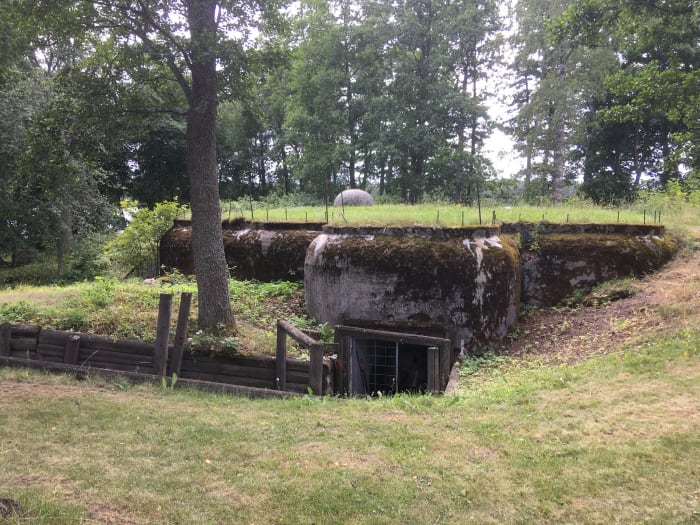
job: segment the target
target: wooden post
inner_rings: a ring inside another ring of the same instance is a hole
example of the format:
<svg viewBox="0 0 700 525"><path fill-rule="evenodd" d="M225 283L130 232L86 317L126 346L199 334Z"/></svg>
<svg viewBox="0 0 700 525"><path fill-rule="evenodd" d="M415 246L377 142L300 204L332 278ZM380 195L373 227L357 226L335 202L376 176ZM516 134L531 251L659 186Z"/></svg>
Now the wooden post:
<svg viewBox="0 0 700 525"><path fill-rule="evenodd" d="M345 336L341 337L336 331L334 341L338 348L338 357L335 363L334 393L344 395L350 394L349 374L350 362L350 358L351 354L350 349L351 338Z"/></svg>
<svg viewBox="0 0 700 525"><path fill-rule="evenodd" d="M313 394L318 395L323 395L323 391L322 387L323 381L323 345L320 343L314 343L310 348L309 386Z"/></svg>
<svg viewBox="0 0 700 525"><path fill-rule="evenodd" d="M80 336L76 335L71 335L73 336L68 337L65 343L64 350L64 364L70 364L74 365L78 363L79 352L80 346Z"/></svg>
<svg viewBox="0 0 700 525"><path fill-rule="evenodd" d="M279 390L286 391L286 378L287 342L287 334L279 320L278 319L277 328L276 361L275 374L275 387Z"/></svg>
<svg viewBox="0 0 700 525"><path fill-rule="evenodd" d="M179 376L181 372L181 368L188 325L192 293L186 292L181 294L174 344L170 364L170 375L175 374Z"/></svg>
<svg viewBox="0 0 700 525"><path fill-rule="evenodd" d="M154 348L153 363L153 373L156 375L165 376L167 367L168 342L169 334L172 299L172 294L160 294L159 309L157 324L156 340Z"/></svg>
<svg viewBox="0 0 700 525"><path fill-rule="evenodd" d="M11 325L8 323L3 323L0 327L0 356L11 356Z"/></svg>
<svg viewBox="0 0 700 525"><path fill-rule="evenodd" d="M438 393L440 390L440 353L438 347L431 346L427 348L427 388L430 393Z"/></svg>
<svg viewBox="0 0 700 525"><path fill-rule="evenodd" d="M448 383L451 369L451 358L452 352L450 343L447 342L439 346L439 359L440 367L439 390L442 391Z"/></svg>

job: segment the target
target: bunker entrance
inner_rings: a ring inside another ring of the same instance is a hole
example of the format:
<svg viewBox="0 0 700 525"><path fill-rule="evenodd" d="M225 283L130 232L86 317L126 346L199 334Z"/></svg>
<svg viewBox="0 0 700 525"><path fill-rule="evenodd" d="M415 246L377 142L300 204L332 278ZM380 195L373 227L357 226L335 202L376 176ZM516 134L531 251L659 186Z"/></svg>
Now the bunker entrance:
<svg viewBox="0 0 700 525"><path fill-rule="evenodd" d="M350 327L336 327L336 333L340 343L339 358L342 362L343 376L340 380L342 391L352 395L393 395L397 393L420 393L429 392L436 393L444 390L452 363L450 345L447 339Z"/></svg>
<svg viewBox="0 0 700 525"><path fill-rule="evenodd" d="M389 341L377 339L358 339L354 346L354 358L351 364L352 390L358 394L379 395L391 395L404 392L409 393L422 393L427 391L428 363L428 352L426 347L418 345L403 344L395 341Z"/></svg>

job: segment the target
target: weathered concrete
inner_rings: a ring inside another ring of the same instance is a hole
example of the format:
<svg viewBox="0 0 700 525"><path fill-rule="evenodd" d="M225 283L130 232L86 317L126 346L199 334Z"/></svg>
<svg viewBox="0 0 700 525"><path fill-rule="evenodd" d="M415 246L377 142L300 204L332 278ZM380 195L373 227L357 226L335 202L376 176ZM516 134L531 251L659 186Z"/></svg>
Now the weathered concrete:
<svg viewBox="0 0 700 525"><path fill-rule="evenodd" d="M228 266L233 276L240 279L255 279L263 281L284 280L303 280L304 262L306 251L310 243L319 234L320 224L264 224L235 221L223 224L224 247ZM161 264L168 268L176 268L186 274L193 274L195 270L191 242L191 227L187 221L180 221L166 233L161 241Z"/></svg>
<svg viewBox="0 0 700 525"><path fill-rule="evenodd" d="M644 275L657 269L671 258L676 248L674 239L669 234L653 235L598 234L594 233L573 234L569 233L551 233L538 235L528 246L524 246L521 252L522 294L523 302L539 306L551 306L555 305L581 287L592 287L601 282L615 278Z"/></svg>
<svg viewBox="0 0 700 525"><path fill-rule="evenodd" d="M395 326L430 329L441 326L456 347L476 340L483 341L503 338L515 324L520 301L520 280L518 250L510 239L496 235L483 237L484 228L454 230L457 234L440 239L434 239L435 229L425 229L423 236L413 227L409 235L396 235L396 228L388 236L378 227L375 232L356 235L324 233L313 241L307 252L304 270L305 295L308 313L321 322L332 324L367 322L391 322Z"/></svg>
<svg viewBox="0 0 700 525"><path fill-rule="evenodd" d="M334 207L349 206L370 206L374 205L374 198L367 192L360 189L349 189L343 191L339 194L338 194L334 200Z"/></svg>
<svg viewBox="0 0 700 525"><path fill-rule="evenodd" d="M659 225L520 223L462 228L418 227L332 227L315 224L251 224L241 220L223 223L226 256L234 277L263 280L304 279L308 316L330 324L353 324L449 337L457 349L463 344L501 339L515 324L520 303L553 306L579 287L590 287L612 278L641 275L656 270L671 258L676 248L675 240ZM188 273L194 272L188 222L178 221L161 242L161 263Z"/></svg>

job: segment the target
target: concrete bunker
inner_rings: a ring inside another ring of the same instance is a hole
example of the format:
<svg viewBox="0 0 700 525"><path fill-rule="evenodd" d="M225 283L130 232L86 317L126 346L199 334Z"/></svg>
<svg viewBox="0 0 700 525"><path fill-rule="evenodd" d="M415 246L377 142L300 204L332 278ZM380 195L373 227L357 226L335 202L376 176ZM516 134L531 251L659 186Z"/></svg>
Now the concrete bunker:
<svg viewBox="0 0 700 525"><path fill-rule="evenodd" d="M236 278L267 280L303 280L308 316L337 327L336 336L340 348L335 364L335 392L366 395L444 390L455 356L474 345L502 339L515 327L521 303L552 307L579 287L587 287L617 277L642 275L654 271L671 259L676 247L674 238L658 225L517 223L463 228L417 227L334 227L305 223L280 224L250 223L240 220L223 223L226 257ZM161 263L188 273L194 272L190 241L191 229L188 221L178 221L161 241Z"/></svg>
<svg viewBox="0 0 700 525"><path fill-rule="evenodd" d="M556 305L579 288L590 288L601 282L621 277L637 277L654 271L670 260L676 249L676 240L659 225L601 224L522 223L502 224L502 231L516 238L520 247L521 287L521 299L523 303L543 307Z"/></svg>
<svg viewBox="0 0 700 525"><path fill-rule="evenodd" d="M264 223L236 220L222 222L225 255L232 276L239 279L253 279L263 281L286 280L302 280L306 251L311 242L320 232L322 224L318 223ZM195 274L195 269L191 241L192 230L190 221L176 221L174 225L163 237L160 244L160 264L169 269L176 269L188 275Z"/></svg>
<svg viewBox="0 0 700 525"><path fill-rule="evenodd" d="M429 332L439 330L458 348L475 341L483 342L504 337L516 322L520 299L519 261L517 248L510 238L499 236L499 226L449 229L435 228L327 228L309 245L304 266L304 288L308 314L319 321L334 325L346 324Z"/></svg>

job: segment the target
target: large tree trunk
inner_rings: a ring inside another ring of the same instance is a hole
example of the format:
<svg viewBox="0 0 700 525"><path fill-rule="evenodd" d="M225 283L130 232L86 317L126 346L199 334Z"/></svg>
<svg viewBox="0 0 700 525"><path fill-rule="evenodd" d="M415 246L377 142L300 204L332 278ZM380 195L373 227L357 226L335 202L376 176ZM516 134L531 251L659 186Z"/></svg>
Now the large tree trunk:
<svg viewBox="0 0 700 525"><path fill-rule="evenodd" d="M555 204L561 204L564 199L564 173L565 163L564 152L565 144L564 146L565 139L563 130L557 128L554 132L553 152L552 153L553 158L552 175L552 199Z"/></svg>
<svg viewBox="0 0 700 525"><path fill-rule="evenodd" d="M224 251L219 196L216 155L217 76L216 69L216 0L189 0L187 13L191 37L191 63L192 86L186 133L187 149L187 170L190 183L190 200L192 215L192 242L198 293L198 321L200 327L212 329L222 326L234 326L228 284L228 269Z"/></svg>

